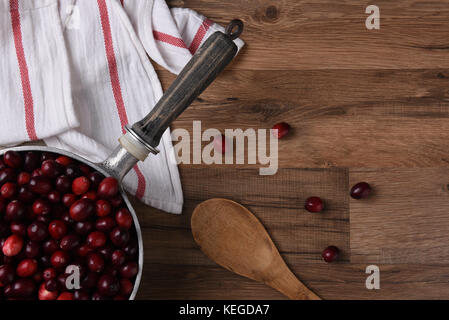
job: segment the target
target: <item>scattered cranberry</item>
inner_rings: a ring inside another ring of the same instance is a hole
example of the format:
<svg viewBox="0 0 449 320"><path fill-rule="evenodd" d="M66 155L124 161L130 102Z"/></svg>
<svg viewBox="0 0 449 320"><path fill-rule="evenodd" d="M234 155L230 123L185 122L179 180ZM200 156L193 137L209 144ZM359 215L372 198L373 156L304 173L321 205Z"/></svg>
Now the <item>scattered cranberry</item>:
<svg viewBox="0 0 449 320"><path fill-rule="evenodd" d="M26 172L22 172L18 175L17 179L17 183L20 185L24 185L28 184L31 178L31 177L30 173Z"/></svg>
<svg viewBox="0 0 449 320"><path fill-rule="evenodd" d="M10 167L16 169L20 168L22 165L23 161L22 157L19 152L13 151L8 151L4 154L4 158L3 159L5 164Z"/></svg>
<svg viewBox="0 0 449 320"><path fill-rule="evenodd" d="M49 279L45 281L45 289L51 292L53 292L57 291L60 286L59 285L58 281L55 279Z"/></svg>
<svg viewBox="0 0 449 320"><path fill-rule="evenodd" d="M364 182L360 182L353 186L350 192L350 196L354 199L360 199L368 197L371 191L371 187L368 183Z"/></svg>
<svg viewBox="0 0 449 320"><path fill-rule="evenodd" d="M60 192L62 194L67 193L71 191L72 183L71 179L68 177L64 175L62 175L57 178L56 177L55 184L56 190Z"/></svg>
<svg viewBox="0 0 449 320"><path fill-rule="evenodd" d="M109 202L101 199L96 201L96 212L97 216L102 217L104 217L110 214L111 210L111 206Z"/></svg>
<svg viewBox="0 0 449 320"><path fill-rule="evenodd" d="M17 235L10 235L3 244L2 251L4 255L9 257L16 256L22 250L24 243L23 238Z"/></svg>
<svg viewBox="0 0 449 320"><path fill-rule="evenodd" d="M76 195L81 195L85 193L89 190L90 186L90 182L89 181L86 177L82 176L81 177L77 177L77 178L73 180L72 187L72 192Z"/></svg>
<svg viewBox="0 0 449 320"><path fill-rule="evenodd" d="M118 194L119 190L118 182L115 178L111 177L106 177L108 178L103 179L99 185L98 190L98 195L101 197L107 198L111 198Z"/></svg>
<svg viewBox="0 0 449 320"><path fill-rule="evenodd" d="M131 214L128 209L124 208L118 210L115 216L115 220L116 220L118 226L124 229L130 229L133 223L133 219Z"/></svg>
<svg viewBox="0 0 449 320"><path fill-rule="evenodd" d="M323 201L318 197L310 197L306 200L305 205L305 209L308 211L312 213L317 213L322 211L324 207Z"/></svg>
<svg viewBox="0 0 449 320"><path fill-rule="evenodd" d="M87 238L87 244L92 248L99 248L105 245L107 240L106 236L103 232L97 231L93 231L95 232L90 233Z"/></svg>
<svg viewBox="0 0 449 320"><path fill-rule="evenodd" d="M24 278L29 277L36 273L38 269L38 264L36 260L32 259L23 259L18 265L16 271L17 275Z"/></svg>
<svg viewBox="0 0 449 320"><path fill-rule="evenodd" d="M275 124L272 128L272 132L275 137L279 139L281 139L286 136L289 132L291 127L290 126L290 125L284 122L283 122Z"/></svg>
<svg viewBox="0 0 449 320"><path fill-rule="evenodd" d="M23 186L19 188L18 193L18 200L19 200L26 203L30 203L34 201L35 197L35 195L30 191L29 191L27 187Z"/></svg>
<svg viewBox="0 0 449 320"><path fill-rule="evenodd" d="M65 170L65 175L71 179L73 180L74 179L82 175L82 173L78 165L72 164L71 164L67 166Z"/></svg>
<svg viewBox="0 0 449 320"><path fill-rule="evenodd" d="M88 300L90 299L90 295L86 291L80 290L75 290L73 294L74 301L75 300Z"/></svg>
<svg viewBox="0 0 449 320"><path fill-rule="evenodd" d="M333 246L329 246L323 251L322 256L324 260L325 261L329 263L330 263L338 259L339 254L339 250L337 247Z"/></svg>
<svg viewBox="0 0 449 320"><path fill-rule="evenodd" d="M2 197L6 199L14 197L16 194L18 189L17 184L10 182L8 182L4 184L3 185L0 189L0 193Z"/></svg>

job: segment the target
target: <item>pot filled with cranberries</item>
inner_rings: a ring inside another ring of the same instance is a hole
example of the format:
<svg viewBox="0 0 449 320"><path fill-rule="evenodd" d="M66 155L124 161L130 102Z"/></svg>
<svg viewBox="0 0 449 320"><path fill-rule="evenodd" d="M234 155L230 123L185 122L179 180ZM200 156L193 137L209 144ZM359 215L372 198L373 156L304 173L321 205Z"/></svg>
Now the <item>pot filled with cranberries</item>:
<svg viewBox="0 0 449 320"><path fill-rule="evenodd" d="M225 33L217 32L209 37L148 115L133 125L124 127L126 132L119 140L119 145L106 160L100 163L93 163L67 151L41 146L25 146L0 150L0 300L96 300L113 299L117 300L134 299L137 293L143 269L143 246L141 232L137 217L121 185L122 178L140 161L144 161L149 153L155 154L162 135L168 127L214 79L229 63L238 52L233 40L242 33L243 25L240 20L232 20Z"/></svg>

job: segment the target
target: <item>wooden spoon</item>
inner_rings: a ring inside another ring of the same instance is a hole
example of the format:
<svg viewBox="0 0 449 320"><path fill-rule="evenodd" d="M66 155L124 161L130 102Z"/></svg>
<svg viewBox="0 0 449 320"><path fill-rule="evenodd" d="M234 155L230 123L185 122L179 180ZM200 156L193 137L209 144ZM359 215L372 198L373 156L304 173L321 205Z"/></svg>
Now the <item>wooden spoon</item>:
<svg viewBox="0 0 449 320"><path fill-rule="evenodd" d="M264 227L260 222L251 212L241 205L230 200L222 199L210 199L199 204L194 210L191 220L192 233L196 242L207 256L218 264L229 270L238 274L263 283L277 290L291 299L298 300L319 300L320 298L305 286L290 270L285 263Z"/></svg>

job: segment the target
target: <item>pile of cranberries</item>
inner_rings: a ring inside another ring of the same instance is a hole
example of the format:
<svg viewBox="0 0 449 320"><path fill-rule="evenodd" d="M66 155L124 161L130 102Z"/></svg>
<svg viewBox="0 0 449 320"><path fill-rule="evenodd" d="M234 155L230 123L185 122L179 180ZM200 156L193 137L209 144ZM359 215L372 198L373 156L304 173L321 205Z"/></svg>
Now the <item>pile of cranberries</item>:
<svg viewBox="0 0 449 320"><path fill-rule="evenodd" d="M73 300L128 299L133 289L135 278L138 272L138 244L132 216L121 197L117 180L111 177L106 177L84 164L65 156L44 152L23 152L7 151L0 159L0 300L8 299ZM79 287L67 287L67 280L75 266L79 273Z"/></svg>

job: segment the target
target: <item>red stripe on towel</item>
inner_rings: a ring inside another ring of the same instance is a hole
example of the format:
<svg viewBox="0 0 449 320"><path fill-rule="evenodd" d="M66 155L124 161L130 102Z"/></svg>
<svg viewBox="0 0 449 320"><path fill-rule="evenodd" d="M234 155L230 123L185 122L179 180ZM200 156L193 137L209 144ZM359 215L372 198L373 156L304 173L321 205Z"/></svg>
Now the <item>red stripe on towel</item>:
<svg viewBox="0 0 449 320"><path fill-rule="evenodd" d="M187 47L183 40L181 39L162 32L157 31L153 31L153 35L155 39L155 40L159 41L178 47L182 48L187 49Z"/></svg>
<svg viewBox="0 0 449 320"><path fill-rule="evenodd" d="M99 9L103 33L108 64L112 89L123 133L126 133L124 126L128 124L128 120L124 103L122 93L119 77L113 42L108 10L105 0L97 0ZM136 195L140 200L144 196L146 185L145 178L137 164L134 168L138 179L138 183Z"/></svg>
<svg viewBox="0 0 449 320"><path fill-rule="evenodd" d="M196 54L195 53L201 44L208 30L213 23L213 22L206 18L207 19L204 19L197 32L189 48L189 50L192 54Z"/></svg>
<svg viewBox="0 0 449 320"><path fill-rule="evenodd" d="M34 106L33 97L30 84L29 73L24 51L22 35L21 24L18 0L10 0L10 11L13 34L17 58L20 72L22 87L22 91L24 102L26 130L30 140L37 140L38 138L35 129Z"/></svg>

